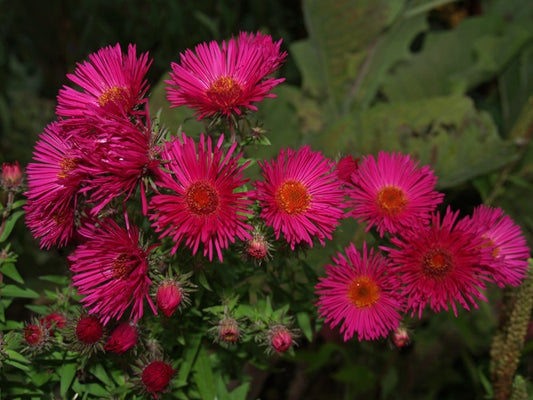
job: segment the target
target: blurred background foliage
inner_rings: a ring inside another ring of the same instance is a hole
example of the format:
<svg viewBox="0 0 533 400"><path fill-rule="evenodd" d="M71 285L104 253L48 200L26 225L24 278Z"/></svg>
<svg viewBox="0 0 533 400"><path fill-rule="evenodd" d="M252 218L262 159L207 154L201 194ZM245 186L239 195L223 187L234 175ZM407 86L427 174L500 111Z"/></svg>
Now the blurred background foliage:
<svg viewBox="0 0 533 400"><path fill-rule="evenodd" d="M533 3L529 0L329 0L284 1L280 0L179 0L143 0L17 1L0 0L0 161L28 163L39 132L54 119L55 96L69 73L91 53L106 45L136 43L139 51L149 51L154 60L148 79L152 86L150 106L153 113L161 109L161 120L173 131L181 127L189 134L199 133L188 109L168 109L163 86L172 61L177 61L179 53L203 41L225 39L241 30L262 31L282 40L290 56L279 74L287 80L274 91L279 97L262 102L256 120L263 121L272 145L248 156L271 157L283 146L311 145L334 159L350 153L358 157L381 150L408 152L436 170L447 203L466 214L481 202L504 208L522 227L531 246L533 242L533 222L531 203L533 170ZM458 318L446 313L427 316L413 323L413 344L401 350L392 349L389 343L342 343L336 334L317 326L314 341L303 341L294 358L279 360L266 371L253 369L249 398L276 399L366 398L385 399L469 399L490 397L489 364L491 338L498 324L501 291L489 288L489 302L470 312L462 311ZM38 275L65 269L64 254L40 251L21 225L13 239L13 249L20 254L19 269L27 282L39 289ZM371 240L354 221L346 221L327 248L310 251L309 262L318 274L331 255L353 241ZM533 341L529 333L518 371L530 379L533 372Z"/></svg>

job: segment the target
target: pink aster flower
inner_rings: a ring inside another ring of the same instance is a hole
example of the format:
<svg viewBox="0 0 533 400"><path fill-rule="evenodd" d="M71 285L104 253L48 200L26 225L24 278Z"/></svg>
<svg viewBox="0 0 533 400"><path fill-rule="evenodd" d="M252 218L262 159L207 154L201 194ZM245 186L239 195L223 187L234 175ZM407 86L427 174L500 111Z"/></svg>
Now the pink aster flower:
<svg viewBox="0 0 533 400"><path fill-rule="evenodd" d="M97 52L89 55L89 60L82 63L78 63L74 73L66 76L83 90L79 91L66 85L59 92L56 112L58 116L71 118L75 120L83 119L87 112L97 110L119 115L131 114L138 105L143 102L143 98L148 88L145 76L152 61L148 59L148 52L137 57L135 45L129 44L127 54L123 53L119 44L101 49Z"/></svg>
<svg viewBox="0 0 533 400"><path fill-rule="evenodd" d="M326 277L319 278L319 282L315 287L319 299L317 303L318 312L332 328L341 325L340 331L344 334L344 341L351 339L357 332L359 341L364 340L375 340L386 336L398 327L401 319L400 313L403 305L399 297L400 283L397 277L389 272L390 264L386 257L372 249L368 252L365 242L361 254L352 243L345 250L346 256L339 252L337 258L332 258L334 265L325 265Z"/></svg>
<svg viewBox="0 0 533 400"><path fill-rule="evenodd" d="M476 299L487 300L482 292L486 287L485 282L491 280L485 266L492 260L491 249L485 245L485 240L477 232L474 226L456 222L459 212L453 212L448 208L441 222L440 213L433 214L429 226L419 223L413 225L412 229L402 231L402 237L392 237L391 242L396 248L382 247L389 252L389 256L392 261L391 272L399 274L404 285L403 291L407 301L407 308L420 317L427 304L434 311L448 310L448 303L457 316L456 301L468 311L471 305L477 308Z"/></svg>
<svg viewBox="0 0 533 400"><path fill-rule="evenodd" d="M203 254L212 260L214 251L222 262L222 249L226 248L238 238L243 241L249 238L252 227L245 222L251 213L248 209L253 201L248 199L250 193L243 191L236 191L247 181L242 173L247 164L239 165L240 154L235 157L231 156L235 150L236 142L225 153L222 148L223 138L222 136L214 148L210 137L206 138L202 134L197 148L193 139L189 138L184 134L181 141L177 139L167 144L162 154L163 162L170 173L163 172L155 184L164 191L153 196L150 203L152 225L160 234L160 238L168 236L174 240L175 244L172 250L174 254L182 242L196 254L200 245L204 246Z"/></svg>
<svg viewBox="0 0 533 400"><path fill-rule="evenodd" d="M240 115L243 109L257 110L256 106L251 103L261 101L266 97L275 97L270 91L285 79L266 77L280 67L286 57L286 52L280 53L281 40L274 43L270 35L241 33L236 40L233 36L229 41L223 41L221 45L215 41L200 44L195 47L194 52L189 49L180 55L180 63L172 63L171 79L164 82L172 86L167 87L167 97L173 107L185 105L196 110L198 120L218 114L229 116L233 113Z"/></svg>
<svg viewBox="0 0 533 400"><path fill-rule="evenodd" d="M149 251L139 247L139 230L133 226L126 230L120 227L112 219L107 219L96 224L88 224L80 228L79 233L88 240L79 246L68 258L73 275L72 280L74 286L78 289L78 293L85 296L80 302L92 313L99 315L104 325L111 319L119 320L131 304L130 318L136 321L143 316L143 302L145 298L156 315L155 307L149 295L149 288L152 283L147 274L149 266L147 258Z"/></svg>
<svg viewBox="0 0 533 400"><path fill-rule="evenodd" d="M491 248L492 259L488 266L489 270L492 274L497 285L503 287L506 285L519 286L527 274L528 266L527 260L530 256L530 250L527 245L526 240L520 228L508 215L504 215L504 211L499 208L494 208L484 205L480 205L474 209L472 216L464 219L460 221L461 225L472 225L476 228L479 235L486 240L486 245Z"/></svg>
<svg viewBox="0 0 533 400"><path fill-rule="evenodd" d="M293 250L297 243L305 242L313 247L313 237L317 237L321 244L325 244L325 238L331 239L333 231L339 223L339 219L343 216L343 192L340 188L341 185L334 170L334 163L319 152L312 151L309 146L303 146L297 151L290 149L282 149L278 157L270 162L259 163L264 180L255 182L256 194L262 208L261 215L267 225L273 227L277 240L282 233Z"/></svg>
<svg viewBox="0 0 533 400"><path fill-rule="evenodd" d="M35 146L32 162L28 164L27 171L28 190L25 194L28 201L24 208L26 212L26 223L35 238L39 238L43 248L49 248L53 245L64 246L72 236L74 231L74 217L76 206L76 196L83 174L80 169L80 153L74 146L73 142L65 139L61 123L53 122L45 128Z"/></svg>
<svg viewBox="0 0 533 400"><path fill-rule="evenodd" d="M357 172L352 176L355 187L347 189L347 193L350 198L349 204L354 209L347 214L368 224L367 231L374 225L382 238L385 232L395 233L420 221L428 221L436 206L442 202L443 194L434 191L437 179L429 166L420 167L409 156L396 153L379 152L377 160L371 155L365 157L358 165Z"/></svg>
<svg viewBox="0 0 533 400"><path fill-rule="evenodd" d="M106 118L100 118L96 116L90 119L96 121L91 138L79 138L80 143L86 151L83 164L80 169L89 177L83 181L82 193L89 193L88 202L95 204L92 213L96 214L113 199L123 195L125 202L137 188L141 187L141 198L143 202L143 210L146 211L146 200L143 180L147 177L157 175L159 164L158 158L159 151L153 141L153 137L149 122L145 124L139 121L135 122L119 117L110 116Z"/></svg>

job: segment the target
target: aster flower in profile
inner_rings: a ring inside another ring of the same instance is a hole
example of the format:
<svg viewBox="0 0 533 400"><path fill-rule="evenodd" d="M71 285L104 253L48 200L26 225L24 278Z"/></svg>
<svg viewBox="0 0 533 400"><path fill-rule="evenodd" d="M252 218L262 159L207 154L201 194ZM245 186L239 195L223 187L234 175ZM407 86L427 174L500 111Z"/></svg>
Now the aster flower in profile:
<svg viewBox="0 0 533 400"><path fill-rule="evenodd" d="M28 189L25 195L28 201L24 208L26 212L25 216L27 225L30 229L34 237L40 239L41 248L49 248L54 245L61 247L66 245L73 235L75 227L74 215L77 204L76 196L84 174L80 171L81 156L74 142L64 139L63 125L59 122L51 122L40 135L35 147L32 161L27 166L27 173Z"/></svg>
<svg viewBox="0 0 533 400"><path fill-rule="evenodd" d="M318 312L332 328L340 325L340 331L344 336L344 341L350 340L356 333L359 340L374 340L385 337L399 326L401 318L400 313L403 309L403 303L399 295L400 287L400 282L396 276L390 272L390 262L386 257L372 249L368 250L365 242L360 253L352 242L345 250L345 255L339 252L336 258L332 256L333 264L325 266L326 276L319 278L319 282L315 287L315 291L319 298L317 302Z"/></svg>
<svg viewBox="0 0 533 400"><path fill-rule="evenodd" d="M122 354L134 347L137 343L139 335L138 328L133 324L129 322L122 322L115 327L107 339L104 348L106 351L111 352L118 354Z"/></svg>
<svg viewBox="0 0 533 400"><path fill-rule="evenodd" d="M292 249L299 243L303 242L313 246L313 238L316 237L323 246L326 238L331 239L333 232L343 215L343 192L340 188L341 185L333 169L334 163L319 152L312 151L309 146L304 146L296 151L289 149L282 149L277 157L269 162L259 162L262 171L263 181L255 181L256 191L256 196L262 209L260 215L264 220L266 225L273 227L276 239L279 239L282 233Z"/></svg>
<svg viewBox="0 0 533 400"><path fill-rule="evenodd" d="M112 319L119 320L131 305L130 317L135 322L143 316L143 302L145 298L155 314L157 313L149 294L149 290L152 282L148 276L148 259L149 249L142 248L139 243L139 231L137 227L129 226L127 230L122 228L113 220L109 218L97 223L88 223L79 229L79 234L87 240L77 247L68 258L73 275L72 280L80 295L85 295L80 302L93 314L99 315L104 325Z"/></svg>
<svg viewBox="0 0 533 400"><path fill-rule="evenodd" d="M150 203L152 225L161 238L169 236L175 243L171 253L175 253L182 241L195 255L202 243L203 255L212 260L215 252L218 256L219 260L223 260L222 250L226 248L237 239L244 240L250 238L251 227L246 221L252 201L248 199L249 193L245 191L239 191L242 185L247 182L242 173L248 162L239 165L240 154L234 157L236 142L224 153L222 136L214 147L210 137L201 136L197 147L193 139L183 134L181 141L177 139L168 143L162 153L163 162L169 173L162 172L156 184L162 192L153 196Z"/></svg>
<svg viewBox="0 0 533 400"><path fill-rule="evenodd" d="M472 305L477 309L476 299L487 300L482 292L486 287L486 282L492 280L485 267L492 261L491 247L486 246L486 240L476 231L476 227L471 224L457 223L459 211L454 212L448 207L441 221L440 212L432 214L429 226L419 223L413 225L412 229L402 230L402 236L392 237L390 242L397 248L381 247L387 251L392 262L390 271L401 276L404 286L402 290L407 300L407 309L420 317L427 304L435 312L451 308L457 316L456 302L468 311Z"/></svg>
<svg viewBox="0 0 533 400"><path fill-rule="evenodd" d="M167 96L172 108L185 105L196 110L195 114L199 120L219 114L228 117L233 114L240 115L244 109L258 110L253 103L262 101L266 97L276 97L270 91L285 79L267 77L280 67L286 58L287 52L280 52L281 40L275 43L270 35L266 35L241 32L237 38L232 38L220 44L214 41L197 45L193 51L189 49L180 55L180 62L171 64L170 80L165 81L168 85L167 90Z"/></svg>
<svg viewBox="0 0 533 400"><path fill-rule="evenodd" d="M442 202L443 194L434 190L437 178L429 166L418 167L418 163L414 162L409 155L404 155L397 153L388 153L381 151L375 158L371 155L365 157L358 164L357 172L351 176L355 187L347 189L347 194L350 199L347 204L353 208L348 215L367 223L367 230L375 226L381 238L386 231L393 234L399 232L402 228L411 226L419 221L428 221L436 206Z"/></svg>
<svg viewBox="0 0 533 400"><path fill-rule="evenodd" d="M526 276L528 268L528 262L527 260L530 256L530 250L520 227L500 208L495 208L484 205L479 205L474 209L471 217L467 217L460 221L457 225L466 226L473 225L476 229L478 234L487 241L485 245L491 248L492 259L488 265L488 269L491 273L495 282L500 288L506 285L519 286Z"/></svg>
<svg viewBox="0 0 533 400"><path fill-rule="evenodd" d="M146 124L139 121L134 122L129 119L112 116L104 118L95 116L88 120L94 120L95 129L92 131L91 138L77 138L80 145L88 156L84 157L84 161L80 168L88 178L84 180L81 192L88 194L88 202L94 204L91 213L96 214L113 199L124 196L123 201L127 200L136 189L140 188L143 210L146 214L147 205L144 180L150 176L155 176L159 170L158 149L155 143L148 117Z"/></svg>
<svg viewBox="0 0 533 400"><path fill-rule="evenodd" d="M70 122L82 122L86 115L97 112L101 112L119 115L131 114L140 103L144 102L143 98L148 88L145 76L151 64L146 52L137 57L136 46L131 44L128 47L127 53L123 53L119 43L114 46L107 46L88 56L89 60L82 63L78 63L73 74L67 74L67 78L82 89L79 91L66 85L60 90L57 100L56 114L61 117L68 117Z"/></svg>

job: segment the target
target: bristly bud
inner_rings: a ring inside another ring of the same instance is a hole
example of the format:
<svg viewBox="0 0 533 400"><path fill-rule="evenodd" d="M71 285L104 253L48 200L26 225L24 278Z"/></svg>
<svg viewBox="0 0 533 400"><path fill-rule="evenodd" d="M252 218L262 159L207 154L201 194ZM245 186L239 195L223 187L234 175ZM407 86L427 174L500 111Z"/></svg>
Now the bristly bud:
<svg viewBox="0 0 533 400"><path fill-rule="evenodd" d="M44 326L49 330L51 336L55 334L54 328L63 329L66 324L66 317L64 314L57 312L53 312L40 319L40 324Z"/></svg>
<svg viewBox="0 0 533 400"><path fill-rule="evenodd" d="M17 160L13 163L2 163L2 169L0 175L0 184L5 190L14 192L18 190L22 187L23 181L23 173Z"/></svg>
<svg viewBox="0 0 533 400"><path fill-rule="evenodd" d="M95 352L103 350L103 344L105 340L105 333L103 324L98 317L82 312L78 317L73 319L67 323L66 332L66 336L71 345L73 351L76 351L82 354L91 355Z"/></svg>
<svg viewBox="0 0 533 400"><path fill-rule="evenodd" d="M411 343L411 336L408 330L408 329L401 325L394 331L390 333L390 339L392 343L396 348L401 349L406 347L410 345Z"/></svg>
<svg viewBox="0 0 533 400"><path fill-rule="evenodd" d="M246 241L244 245L243 256L246 260L253 260L256 264L260 266L263 261L268 261L271 257L271 251L272 247L265 235L261 232L259 228L256 228L252 234L252 238Z"/></svg>
<svg viewBox="0 0 533 400"><path fill-rule="evenodd" d="M289 351L293 345L296 345L296 341L294 339L297 335L297 331L289 329L284 325L278 324L270 326L268 333L268 350L276 352L277 354L281 354L285 353Z"/></svg>
<svg viewBox="0 0 533 400"><path fill-rule="evenodd" d="M159 395L167 390L176 371L168 362L160 360L155 360L150 362L144 362L140 367L139 376L140 374L140 384L143 390L157 399Z"/></svg>
<svg viewBox="0 0 533 400"><path fill-rule="evenodd" d="M156 295L156 302L157 306L166 317L171 317L176 310L180 310L190 303L188 294L191 290L192 284L187 279L189 275L188 273L177 278L167 278L161 282L157 288Z"/></svg>
<svg viewBox="0 0 533 400"><path fill-rule="evenodd" d="M128 322L123 322L116 327L112 332L104 346L104 350L118 354L122 354L136 345L138 340L138 331L135 326Z"/></svg>
<svg viewBox="0 0 533 400"><path fill-rule="evenodd" d="M48 329L45 325L41 324L35 319L29 323L25 325L24 330L24 341L27 346L26 351L31 352L38 352L43 350L50 345L50 334Z"/></svg>
<svg viewBox="0 0 533 400"><path fill-rule="evenodd" d="M214 341L223 345L231 345L235 344L240 340L242 336L242 332L237 321L233 317L226 316L220 320L218 324L214 329L215 337Z"/></svg>

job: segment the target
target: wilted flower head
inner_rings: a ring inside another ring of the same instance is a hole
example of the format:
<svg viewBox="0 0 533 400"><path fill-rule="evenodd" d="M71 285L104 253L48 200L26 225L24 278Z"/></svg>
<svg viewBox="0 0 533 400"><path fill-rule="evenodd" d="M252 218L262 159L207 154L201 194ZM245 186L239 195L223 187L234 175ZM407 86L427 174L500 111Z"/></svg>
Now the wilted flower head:
<svg viewBox="0 0 533 400"><path fill-rule="evenodd" d="M44 350L50 346L50 333L48 328L44 325L40 323L35 319L31 319L33 320L25 325L23 334L25 343L27 346L25 350L32 353L38 352Z"/></svg>
<svg viewBox="0 0 533 400"><path fill-rule="evenodd" d="M273 42L272 37L268 35L241 32L237 38L233 37L227 41L223 41L221 45L215 41L200 44L195 47L194 52L189 49L180 55L180 63L171 63L172 71L170 75L171 80L164 81L171 86L167 87L167 96L172 108L185 105L196 110L195 114L199 120L219 114L229 116L233 113L239 115L246 109L258 110L253 103L261 101L266 97L274 97L270 90L283 81L283 78L276 79L267 76L279 68L286 58L287 52L280 52L281 41Z"/></svg>

